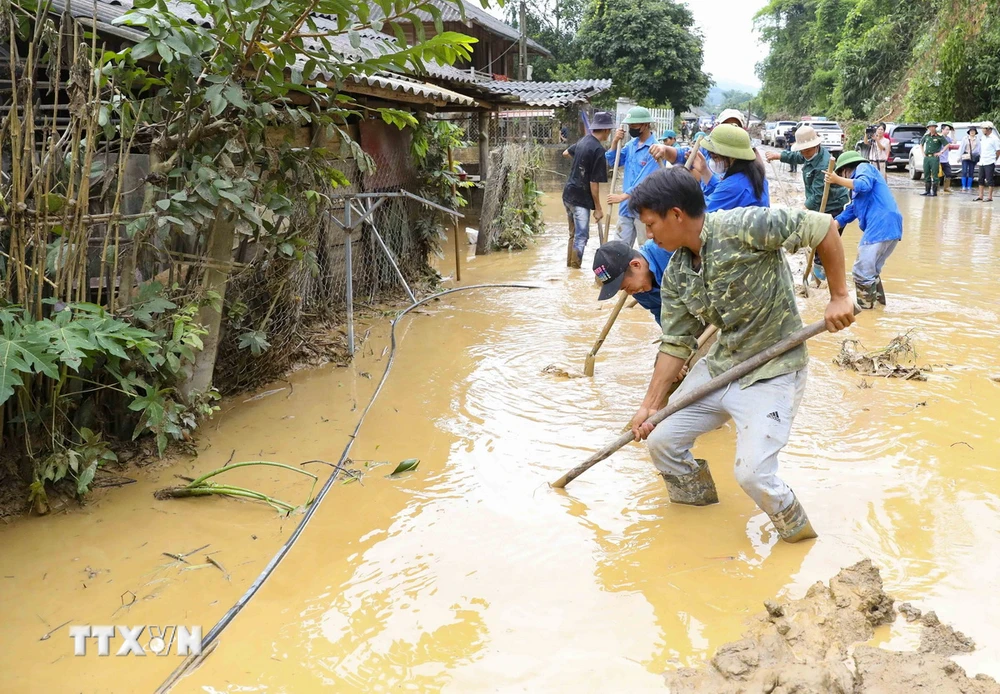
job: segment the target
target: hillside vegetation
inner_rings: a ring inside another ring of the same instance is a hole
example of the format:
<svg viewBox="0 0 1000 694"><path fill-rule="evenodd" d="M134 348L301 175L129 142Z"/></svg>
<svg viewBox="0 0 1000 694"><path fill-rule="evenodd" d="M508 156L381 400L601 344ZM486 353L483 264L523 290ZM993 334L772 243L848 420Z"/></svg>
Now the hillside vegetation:
<svg viewBox="0 0 1000 694"><path fill-rule="evenodd" d="M766 113L793 116L809 113L824 114L845 120L887 120L921 122L930 119L976 120L986 118L1000 121L1000 12L995 2L984 0L926 0L902 3L897 0L773 0L757 14L755 25L763 40L770 45L770 55L757 66L763 85L758 101Z"/></svg>

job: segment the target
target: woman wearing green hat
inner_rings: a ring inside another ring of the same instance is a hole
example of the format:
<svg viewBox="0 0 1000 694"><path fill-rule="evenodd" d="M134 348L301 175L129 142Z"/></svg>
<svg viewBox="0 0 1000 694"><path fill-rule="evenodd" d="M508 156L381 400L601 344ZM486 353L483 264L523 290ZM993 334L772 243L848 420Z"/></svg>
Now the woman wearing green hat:
<svg viewBox="0 0 1000 694"><path fill-rule="evenodd" d="M876 302L885 305L886 301L881 275L884 264L902 237L902 216L886 182L876 167L867 162L859 152L849 151L840 156L835 165L836 173L824 172L826 182L845 187L851 191L851 202L835 220L842 233L845 226L856 219L862 230L857 256L852 272L857 292L857 303L863 308L873 308Z"/></svg>
<svg viewBox="0 0 1000 694"><path fill-rule="evenodd" d="M697 157L691 169L701 178L708 212L746 207L769 207L769 189L764 168L753 149L749 134L740 127L729 124L722 124L715 127L711 134L700 140L701 147L708 152L710 161L706 162L700 151L693 156Z"/></svg>

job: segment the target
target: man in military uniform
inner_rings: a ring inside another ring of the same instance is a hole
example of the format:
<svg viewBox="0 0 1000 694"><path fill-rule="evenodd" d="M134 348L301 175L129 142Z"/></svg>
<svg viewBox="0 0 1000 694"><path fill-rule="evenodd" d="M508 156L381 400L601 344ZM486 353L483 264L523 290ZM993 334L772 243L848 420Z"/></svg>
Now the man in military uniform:
<svg viewBox="0 0 1000 694"><path fill-rule="evenodd" d="M647 419L664 406L669 388L697 345L696 336L708 321L719 328L719 340L706 357L693 368L678 390L681 396L803 327L795 302L792 276L782 253L807 246L814 248L826 266L831 297L825 313L827 328L835 333L854 322L854 304L847 292L844 255L838 228L830 216L813 212L776 208L745 208L706 214L704 197L697 179L679 166L652 173L632 194L630 204L661 248L674 254L661 280L661 344L647 393L631 424L636 440L647 439L651 458L665 481L671 502L694 505L718 503L718 496L707 463L693 458L691 449L697 437L733 418L737 435L735 475L740 486L771 519L781 538L791 543L817 536L791 488L777 476L779 451L786 445L805 385L808 357L805 345L798 346L743 377L740 382L718 390L654 426Z"/></svg>
<svg viewBox="0 0 1000 694"><path fill-rule="evenodd" d="M938 125L935 121L930 121L927 125L927 132L921 141L923 152L923 174L925 182L925 191L922 196L937 196L938 186L938 172L940 164L940 152L949 145L948 140L936 130Z"/></svg>
<svg viewBox="0 0 1000 694"><path fill-rule="evenodd" d="M801 165L803 181L806 195L805 204L806 209L819 212L825 189L824 174L828 168L832 156L822 145L817 132L812 126L804 125L796 131L791 151L776 152L768 151L765 155L768 161L779 160L784 163ZM831 185L825 212L836 218L844 209L850 200L849 191L840 185ZM821 261L817 257L813 267L813 275L819 282L826 279Z"/></svg>

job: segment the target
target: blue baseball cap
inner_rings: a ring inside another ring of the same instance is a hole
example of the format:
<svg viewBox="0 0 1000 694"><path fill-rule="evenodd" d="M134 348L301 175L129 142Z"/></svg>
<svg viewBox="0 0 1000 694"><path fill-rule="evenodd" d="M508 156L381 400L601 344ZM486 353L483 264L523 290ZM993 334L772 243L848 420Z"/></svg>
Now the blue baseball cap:
<svg viewBox="0 0 1000 694"><path fill-rule="evenodd" d="M671 129L667 129L663 134L662 139L669 139L671 138L676 139L676 132Z"/></svg>

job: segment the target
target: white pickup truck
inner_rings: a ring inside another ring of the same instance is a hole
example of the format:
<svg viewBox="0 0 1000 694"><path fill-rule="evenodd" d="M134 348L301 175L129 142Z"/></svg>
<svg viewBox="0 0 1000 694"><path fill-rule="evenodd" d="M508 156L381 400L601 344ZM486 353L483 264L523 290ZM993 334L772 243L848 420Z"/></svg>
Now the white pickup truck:
<svg viewBox="0 0 1000 694"><path fill-rule="evenodd" d="M803 121L798 123L796 127L800 128L805 125L809 125L815 129L821 141L821 146L831 152L834 156L838 156L843 152L846 136L840 125L836 122L832 121L824 121L814 120L812 121Z"/></svg>

